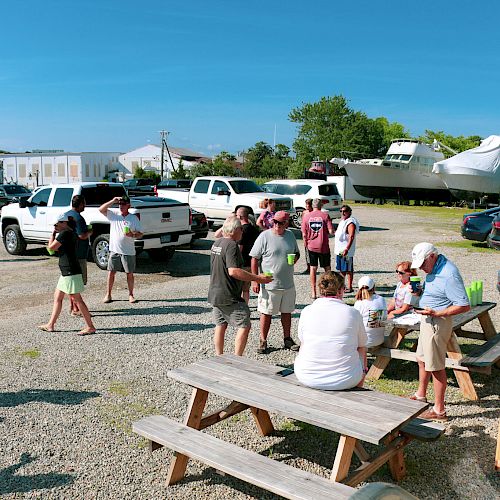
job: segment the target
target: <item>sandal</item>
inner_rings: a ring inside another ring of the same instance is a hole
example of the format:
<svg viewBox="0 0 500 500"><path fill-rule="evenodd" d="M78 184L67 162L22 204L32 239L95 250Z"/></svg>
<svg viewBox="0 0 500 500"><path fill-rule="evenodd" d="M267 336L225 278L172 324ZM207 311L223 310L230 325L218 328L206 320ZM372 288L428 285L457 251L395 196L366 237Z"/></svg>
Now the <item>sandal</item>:
<svg viewBox="0 0 500 500"><path fill-rule="evenodd" d="M49 329L47 325L38 325L38 328L43 331L48 332L53 332L56 330L52 329Z"/></svg>
<svg viewBox="0 0 500 500"><path fill-rule="evenodd" d="M110 303L112 302L112 298L107 296L107 298L106 296L103 300L103 303Z"/></svg>
<svg viewBox="0 0 500 500"><path fill-rule="evenodd" d="M432 420L442 421L446 421L449 419L448 418L445 411L441 413L437 413L434 408L433 406L432 408L427 410L419 415L417 416L420 418Z"/></svg>
<svg viewBox="0 0 500 500"><path fill-rule="evenodd" d="M423 397L417 396L417 394L416 393L409 397L410 400L413 400L426 403L428 402L426 397L425 396Z"/></svg>
<svg viewBox="0 0 500 500"><path fill-rule="evenodd" d="M96 329L93 329L87 328L81 331L76 335L83 336L94 334L96 333Z"/></svg>

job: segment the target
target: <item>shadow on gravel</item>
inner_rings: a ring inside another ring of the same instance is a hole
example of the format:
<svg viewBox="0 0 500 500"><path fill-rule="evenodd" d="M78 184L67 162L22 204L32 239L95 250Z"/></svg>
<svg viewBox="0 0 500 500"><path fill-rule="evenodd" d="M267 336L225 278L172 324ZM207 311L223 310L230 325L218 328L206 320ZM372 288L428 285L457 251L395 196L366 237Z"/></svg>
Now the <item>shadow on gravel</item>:
<svg viewBox="0 0 500 500"><path fill-rule="evenodd" d="M0 393L0 407L13 407L32 402L44 402L53 404L68 405L74 405L83 403L85 400L100 396L100 393L96 392L82 392L63 390L26 389L21 391Z"/></svg>
<svg viewBox="0 0 500 500"><path fill-rule="evenodd" d="M202 331L208 329L213 329L216 325L208 323L184 323L182 324L177 324L159 325L139 327L127 327L116 329L107 329L104 331L98 331L96 335L135 335L158 334L166 334L179 332Z"/></svg>
<svg viewBox="0 0 500 500"><path fill-rule="evenodd" d="M388 228L378 227L360 226L360 231L365 231L363 232L372 231L386 231L390 230Z"/></svg>
<svg viewBox="0 0 500 500"><path fill-rule="evenodd" d="M142 308L141 309L135 308L114 309L107 311L95 311L94 313L95 317L116 316L141 316L167 314L198 314L207 313L213 310L209 307L183 305L176 305L174 306L162 306ZM138 303L142 301L138 301Z"/></svg>
<svg viewBox="0 0 500 500"><path fill-rule="evenodd" d="M74 481L74 477L69 474L48 473L46 474L37 474L30 476L14 475L19 469L35 460L29 453L23 453L20 458L18 463L12 465L0 471L0 495L14 493L26 493L34 490L54 488L69 484Z"/></svg>

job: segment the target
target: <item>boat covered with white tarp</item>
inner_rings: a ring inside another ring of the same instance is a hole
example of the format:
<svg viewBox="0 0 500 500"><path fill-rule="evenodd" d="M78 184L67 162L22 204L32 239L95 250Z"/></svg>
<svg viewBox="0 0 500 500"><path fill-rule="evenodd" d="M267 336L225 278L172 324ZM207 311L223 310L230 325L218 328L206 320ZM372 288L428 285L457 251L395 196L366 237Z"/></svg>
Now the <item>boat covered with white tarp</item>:
<svg viewBox="0 0 500 500"><path fill-rule="evenodd" d="M454 197L461 200L472 200L487 196L489 201L498 201L500 190L500 135L491 135L483 140L479 146L459 153L452 157L434 163L432 172L440 176Z"/></svg>

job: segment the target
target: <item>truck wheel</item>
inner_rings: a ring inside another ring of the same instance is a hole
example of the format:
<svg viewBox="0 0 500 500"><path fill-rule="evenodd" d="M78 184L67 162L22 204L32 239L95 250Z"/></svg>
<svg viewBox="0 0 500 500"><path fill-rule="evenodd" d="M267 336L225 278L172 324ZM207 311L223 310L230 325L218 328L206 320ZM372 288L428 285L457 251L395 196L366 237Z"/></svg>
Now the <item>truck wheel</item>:
<svg viewBox="0 0 500 500"><path fill-rule="evenodd" d="M101 269L106 271L107 267L109 256L109 234L101 234L96 237L93 242L92 247L92 254L95 264Z"/></svg>
<svg viewBox="0 0 500 500"><path fill-rule="evenodd" d="M8 253L12 255L21 255L25 252L26 248L26 242L17 224L7 226L4 232L4 245Z"/></svg>
<svg viewBox="0 0 500 500"><path fill-rule="evenodd" d="M161 248L149 249L148 252L152 260L166 263L166 262L170 261L173 256L175 252L175 248L171 247L163 247Z"/></svg>

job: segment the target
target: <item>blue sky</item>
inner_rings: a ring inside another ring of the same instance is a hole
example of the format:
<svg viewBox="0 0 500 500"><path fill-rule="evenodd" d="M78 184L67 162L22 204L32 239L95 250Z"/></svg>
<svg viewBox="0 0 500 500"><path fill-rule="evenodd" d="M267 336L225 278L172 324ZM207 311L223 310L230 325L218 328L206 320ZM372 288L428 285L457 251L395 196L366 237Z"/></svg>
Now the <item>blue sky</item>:
<svg viewBox="0 0 500 500"><path fill-rule="evenodd" d="M13 2L0 3L1 34L0 53L0 149L15 151L56 148L71 151L127 151L151 142L158 143L159 129L170 130L169 144L212 154L224 149L235 153L262 140L272 144L276 124L277 141L292 146L297 128L287 120L289 111L305 102L314 102L323 96L343 94L354 109L364 111L370 117L384 116L405 125L416 136L427 128L457 135L481 135L500 134L500 50L498 21L500 6L496 1L473 2L464 0L407 2L397 1L263 1L73 0L28 0Z"/></svg>

